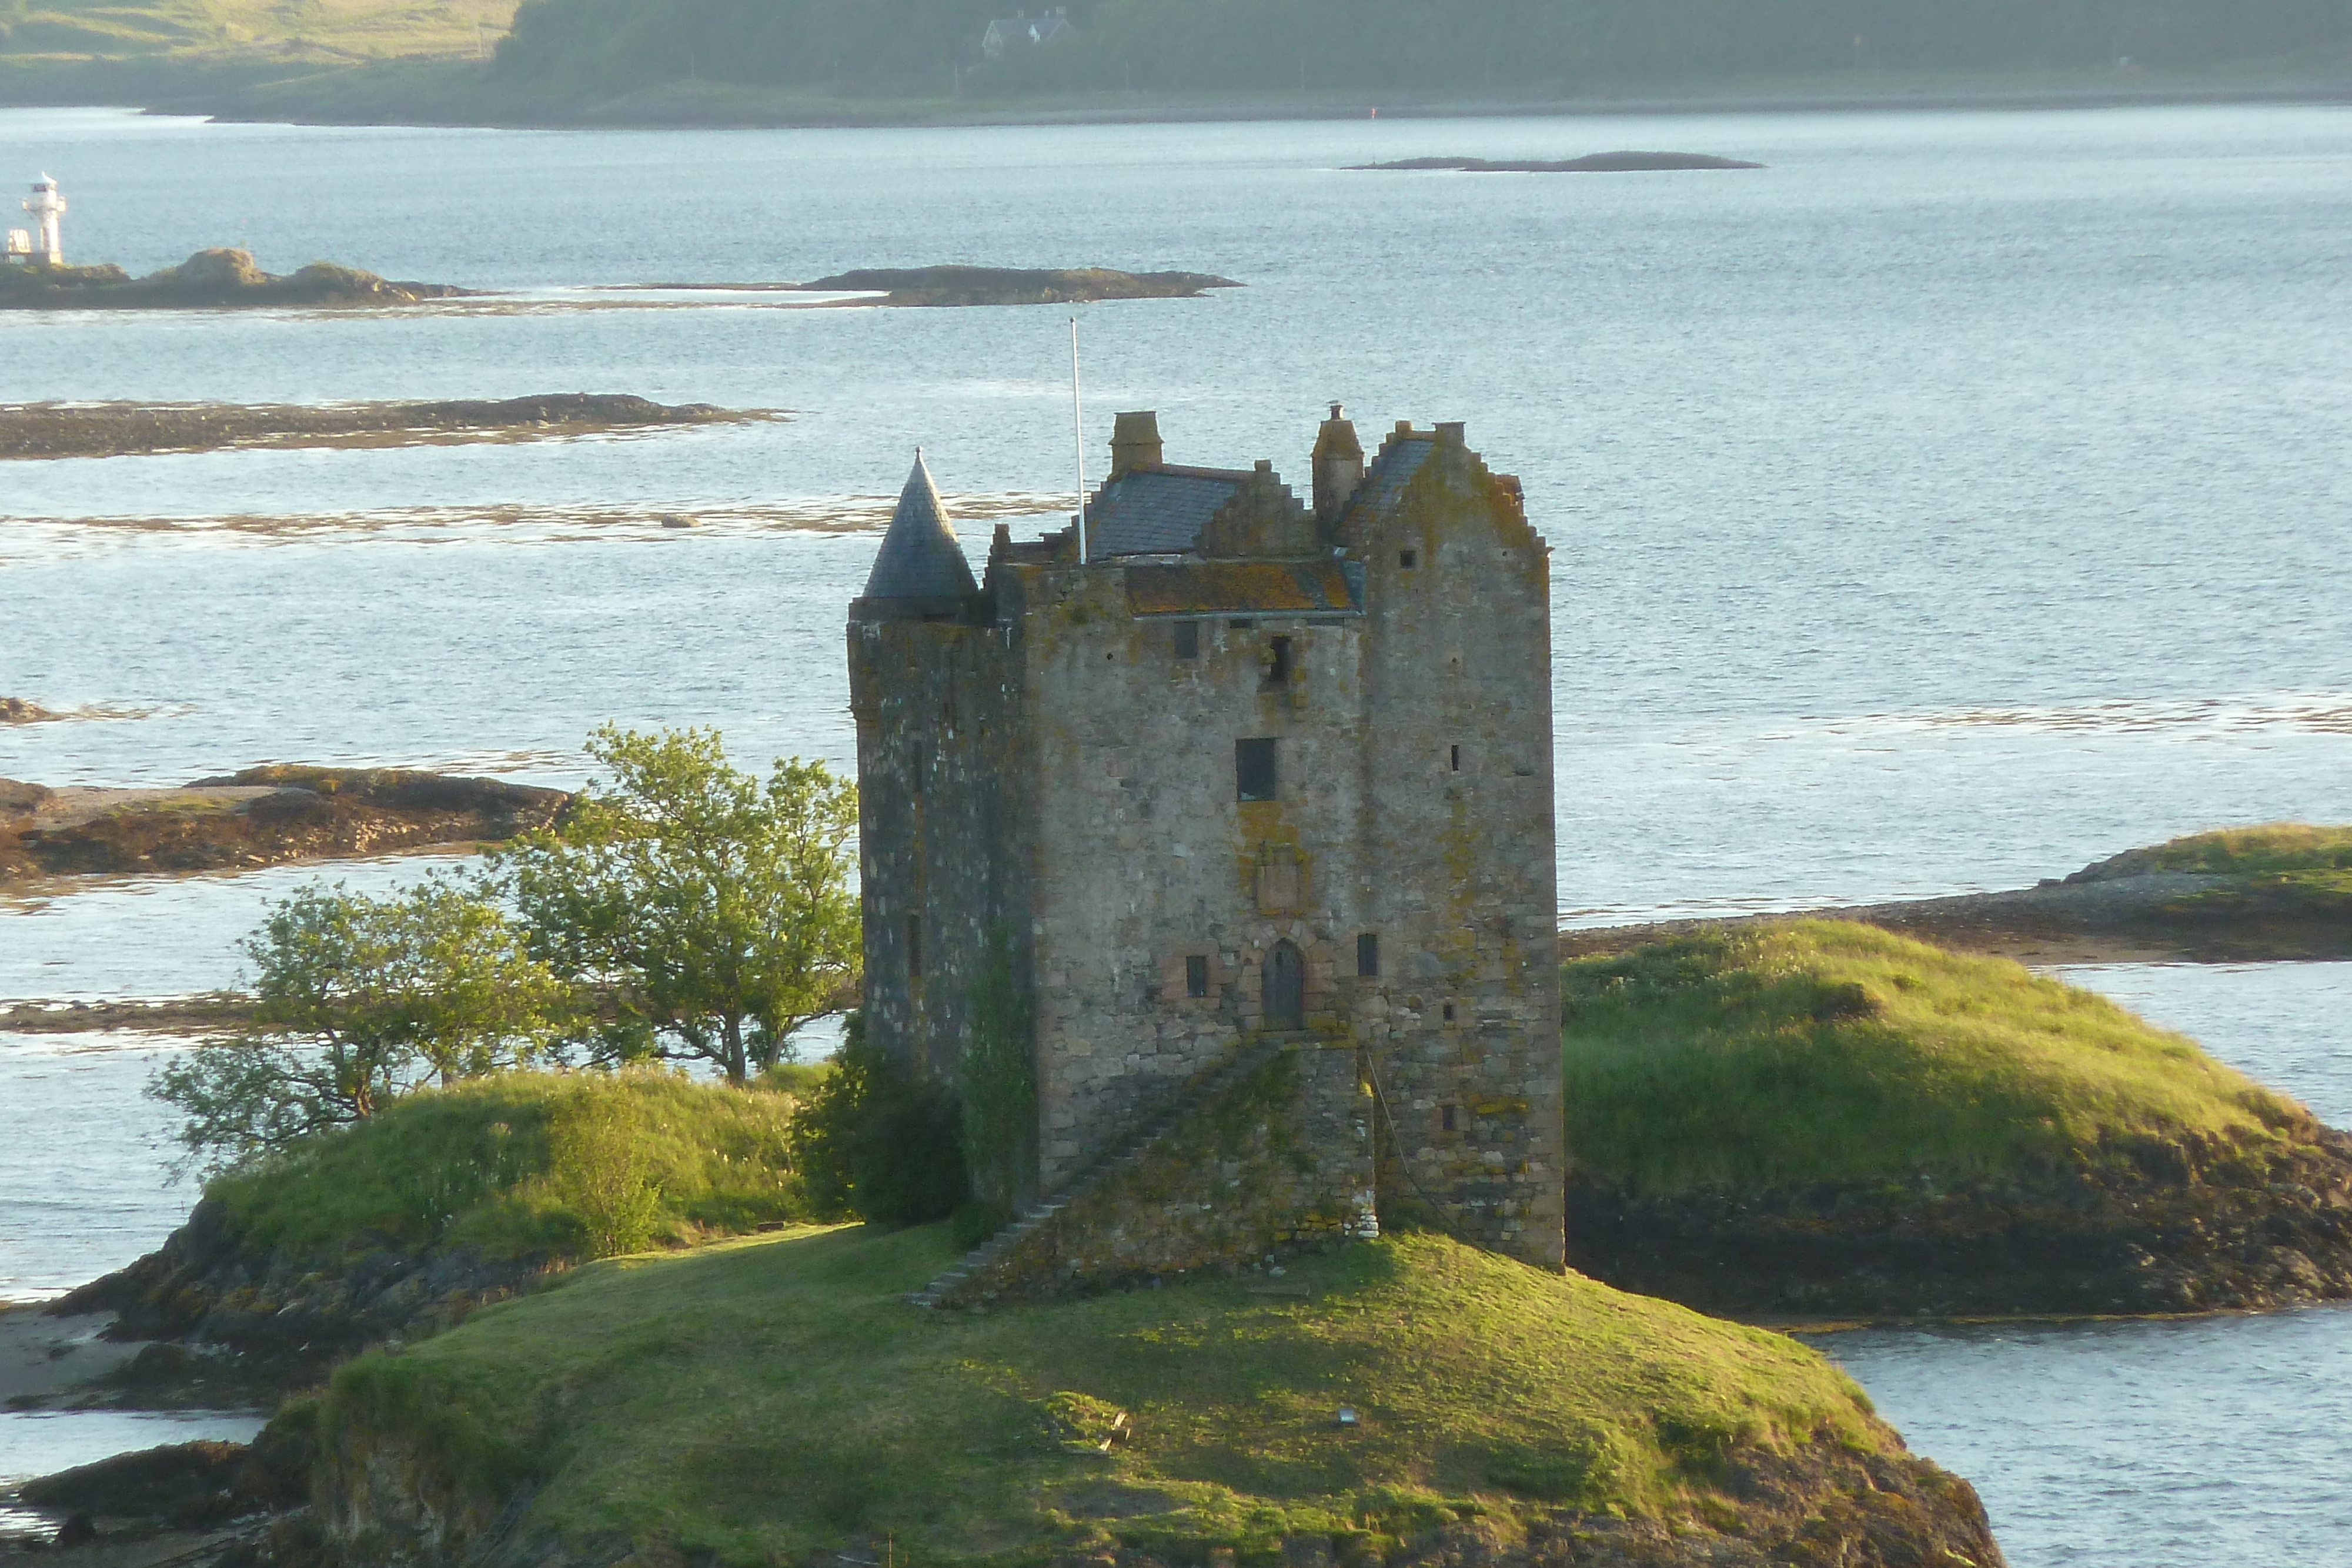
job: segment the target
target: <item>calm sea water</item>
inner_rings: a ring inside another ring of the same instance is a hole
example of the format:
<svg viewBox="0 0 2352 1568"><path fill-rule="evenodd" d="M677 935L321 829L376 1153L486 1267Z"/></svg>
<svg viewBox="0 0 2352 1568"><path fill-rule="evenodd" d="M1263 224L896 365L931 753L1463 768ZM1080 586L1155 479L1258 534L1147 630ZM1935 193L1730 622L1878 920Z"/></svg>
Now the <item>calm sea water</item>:
<svg viewBox="0 0 2352 1568"><path fill-rule="evenodd" d="M1296 481L1324 402L1345 399L1367 430L1459 417L1496 469L1518 474L1553 553L1563 916L1588 922L2016 885L2137 843L2221 822L2352 815L2352 112L2273 109L780 132L516 132L222 127L100 111L0 111L0 162L64 183L69 255L149 269L209 243L247 243L278 270L325 256L401 276L528 291L653 279L758 280L940 261L1208 270L1248 285L1199 300L1111 303L1082 311L1097 453L1111 408L1158 407L1173 461L1238 465L1263 455ZM574 781L593 724L716 724L742 758L850 756L839 628L918 442L981 546L994 517L1035 533L1068 485L1066 311L789 309L701 308L0 318L0 397L303 401L601 390L792 412L779 422L561 443L342 452L252 452L0 465L0 693L119 716L0 730L0 775L58 783L179 781L268 759L402 763ZM2347 1320L2320 1313L2173 1328L1848 1337L1833 1344L1920 1447L1979 1479L2020 1564L2331 1560L2305 1523L2352 1502L2315 1446L2347 1384ZM187 1201L157 1184L166 1127L135 1092L171 1041L0 1037L0 1295L47 1293L152 1244ZM124 883L0 909L0 998L173 995L231 981L236 937L309 870ZM2341 967L2084 973L2341 1121ZM1633 145L1723 153L1769 163L1759 172L1544 177L1355 173L1343 165L1428 153L1560 157ZM2223 1490L2245 1538L2192 1529L2184 1473ZM395 862L332 869L362 886L415 873Z"/></svg>

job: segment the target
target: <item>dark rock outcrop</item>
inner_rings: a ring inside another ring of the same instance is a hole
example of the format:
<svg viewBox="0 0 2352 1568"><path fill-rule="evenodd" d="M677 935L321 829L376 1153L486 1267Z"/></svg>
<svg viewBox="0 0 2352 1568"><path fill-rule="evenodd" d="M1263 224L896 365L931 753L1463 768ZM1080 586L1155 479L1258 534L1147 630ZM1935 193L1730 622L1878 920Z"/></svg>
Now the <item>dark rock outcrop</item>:
<svg viewBox="0 0 2352 1568"><path fill-rule="evenodd" d="M1580 1179L1569 1184L1570 1265L1619 1288L1666 1298L1717 1313L1772 1319L2043 1314L2147 1314L2284 1308L2352 1298L2352 1137L2323 1129L2320 1142L2266 1160L2230 1154L2200 1166L2172 1152L2121 1153L2097 1167L2046 1171L1944 1189L1918 1183L1827 1184L1802 1191L1715 1192L1665 1198L1631 1197Z"/></svg>
<svg viewBox="0 0 2352 1568"><path fill-rule="evenodd" d="M109 1339L153 1342L106 1381L121 1401L148 1406L260 1394L305 1385L336 1364L375 1343L457 1322L480 1304L515 1293L548 1274L546 1257L490 1260L465 1248L413 1252L389 1243L346 1258L317 1258L253 1245L218 1199L207 1197L156 1252L68 1294L49 1309L59 1315L110 1312L117 1314Z"/></svg>
<svg viewBox="0 0 2352 1568"><path fill-rule="evenodd" d="M1180 272L1129 273L1104 268L1014 268L947 265L911 268L878 268L854 270L794 286L803 291L884 292L883 305L904 307L1021 305L1139 298L1197 298L1211 289L1244 287L1236 281L1216 276Z"/></svg>
<svg viewBox="0 0 2352 1568"><path fill-rule="evenodd" d="M183 263L135 279L112 263L92 267L11 267L0 269L0 309L178 308L243 307L398 306L473 295L473 291L447 285L388 281L375 274L327 262L314 262L288 276L261 272L247 251L219 246L198 251Z"/></svg>
<svg viewBox="0 0 2352 1568"><path fill-rule="evenodd" d="M160 404L129 402L0 404L0 458L30 459L212 450L235 446L380 445L444 442L494 436L513 439L686 424L750 422L775 418L773 411L731 410L707 404L667 405L627 394L554 393L495 400L478 399L310 405ZM0 698L0 720L18 722L51 716L28 704L18 716Z"/></svg>
<svg viewBox="0 0 2352 1568"><path fill-rule="evenodd" d="M1760 163L1710 155L1664 152L1620 151L1566 160L1495 161L1476 158L1423 157L1349 167L1355 171L1441 171L1483 172L1657 172L1699 170L1751 170L1766 167Z"/></svg>
<svg viewBox="0 0 2352 1568"><path fill-rule="evenodd" d="M36 723L54 719L58 716L26 699L10 696L0 696L0 723L12 724Z"/></svg>
<svg viewBox="0 0 2352 1568"><path fill-rule="evenodd" d="M562 790L408 770L273 765L198 780L180 790L52 791L0 820L0 882L29 876L196 871L268 865L298 859L380 853L433 844L503 840L554 823L572 798Z"/></svg>
<svg viewBox="0 0 2352 1568"><path fill-rule="evenodd" d="M308 1498L310 1445L300 1437L267 1432L253 1445L203 1440L128 1453L27 1482L17 1492L23 1504L54 1512L131 1521L174 1530L205 1530L243 1516L297 1506Z"/></svg>

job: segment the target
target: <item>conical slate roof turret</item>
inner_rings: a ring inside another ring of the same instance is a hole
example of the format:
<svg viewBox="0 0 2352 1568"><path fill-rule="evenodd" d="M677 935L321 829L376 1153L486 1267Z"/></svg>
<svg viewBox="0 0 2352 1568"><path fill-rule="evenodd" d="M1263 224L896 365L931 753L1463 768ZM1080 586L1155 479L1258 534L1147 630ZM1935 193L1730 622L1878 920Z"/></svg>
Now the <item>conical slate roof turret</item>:
<svg viewBox="0 0 2352 1568"><path fill-rule="evenodd" d="M871 570L860 603L880 601L953 601L978 592L977 585L919 448L915 462ZM888 607L875 603L871 608L887 612Z"/></svg>

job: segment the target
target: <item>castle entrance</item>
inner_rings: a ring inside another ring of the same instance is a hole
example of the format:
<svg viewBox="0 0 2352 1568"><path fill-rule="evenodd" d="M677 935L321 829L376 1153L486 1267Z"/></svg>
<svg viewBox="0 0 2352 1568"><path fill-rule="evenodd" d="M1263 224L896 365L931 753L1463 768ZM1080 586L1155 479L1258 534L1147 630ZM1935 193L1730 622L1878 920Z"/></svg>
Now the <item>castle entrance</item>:
<svg viewBox="0 0 2352 1568"><path fill-rule="evenodd" d="M1304 963L1300 950L1287 939L1278 941L1267 954L1264 970L1263 1012L1265 1028L1274 1030L1298 1030L1304 1028Z"/></svg>

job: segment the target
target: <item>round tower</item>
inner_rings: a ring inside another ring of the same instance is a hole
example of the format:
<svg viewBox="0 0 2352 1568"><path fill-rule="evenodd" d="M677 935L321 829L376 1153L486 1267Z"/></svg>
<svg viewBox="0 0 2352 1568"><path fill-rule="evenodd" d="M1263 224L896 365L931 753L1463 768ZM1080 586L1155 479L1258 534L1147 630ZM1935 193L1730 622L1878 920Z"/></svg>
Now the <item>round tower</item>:
<svg viewBox="0 0 2352 1568"><path fill-rule="evenodd" d="M68 208L54 178L43 173L33 185L31 196L21 204L33 220L31 259L37 263L55 267L63 265L59 219Z"/></svg>

